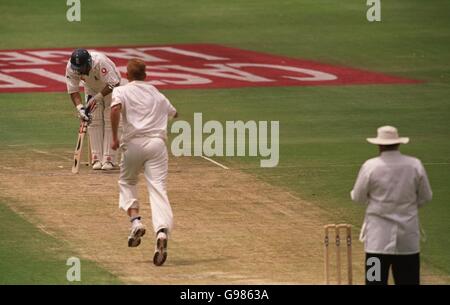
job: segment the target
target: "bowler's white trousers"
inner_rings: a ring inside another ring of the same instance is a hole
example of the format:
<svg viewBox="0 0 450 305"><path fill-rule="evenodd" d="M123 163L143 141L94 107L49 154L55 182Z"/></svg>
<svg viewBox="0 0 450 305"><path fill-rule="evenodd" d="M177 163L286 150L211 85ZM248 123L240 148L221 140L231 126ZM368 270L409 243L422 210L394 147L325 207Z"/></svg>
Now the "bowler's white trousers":
<svg viewBox="0 0 450 305"><path fill-rule="evenodd" d="M173 215L166 189L166 182L168 171L168 155L165 141L160 138L138 137L140 138L134 138L122 146L123 156L120 166L119 189L120 187L119 207L127 212L129 208L139 208L137 185L140 170L144 167L144 173L147 184L152 214L153 227L156 232L164 228L171 232L173 225Z"/></svg>

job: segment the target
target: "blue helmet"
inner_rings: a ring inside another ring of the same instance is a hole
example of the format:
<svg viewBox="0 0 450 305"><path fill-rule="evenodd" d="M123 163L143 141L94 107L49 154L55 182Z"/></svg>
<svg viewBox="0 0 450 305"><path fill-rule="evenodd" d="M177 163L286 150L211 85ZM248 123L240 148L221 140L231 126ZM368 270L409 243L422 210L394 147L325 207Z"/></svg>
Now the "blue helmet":
<svg viewBox="0 0 450 305"><path fill-rule="evenodd" d="M91 56L87 50L85 49L79 48L74 50L71 56L70 63L71 61L71 68L76 71L83 74L89 73L88 72L92 65L92 60Z"/></svg>

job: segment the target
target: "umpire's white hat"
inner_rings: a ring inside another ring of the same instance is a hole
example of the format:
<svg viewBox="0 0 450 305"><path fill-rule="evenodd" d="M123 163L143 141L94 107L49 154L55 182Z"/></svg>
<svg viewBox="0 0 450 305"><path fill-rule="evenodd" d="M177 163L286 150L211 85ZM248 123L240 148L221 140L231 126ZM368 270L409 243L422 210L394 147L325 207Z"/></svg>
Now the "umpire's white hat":
<svg viewBox="0 0 450 305"><path fill-rule="evenodd" d="M372 144L381 145L407 144L409 142L409 138L407 137L399 137L398 133L397 128L396 128L392 126L383 126L377 129L377 137L375 138L367 138L367 141Z"/></svg>

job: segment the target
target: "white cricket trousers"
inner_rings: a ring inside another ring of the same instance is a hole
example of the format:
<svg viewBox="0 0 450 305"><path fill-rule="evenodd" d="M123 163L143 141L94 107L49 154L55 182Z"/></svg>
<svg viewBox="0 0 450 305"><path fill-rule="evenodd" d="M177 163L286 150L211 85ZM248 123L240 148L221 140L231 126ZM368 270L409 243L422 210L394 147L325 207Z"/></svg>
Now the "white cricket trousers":
<svg viewBox="0 0 450 305"><path fill-rule="evenodd" d="M123 157L120 166L119 188L120 190L119 203L119 207L127 212L129 208L139 208L137 183L140 170L144 167L144 173L147 185L152 213L152 220L155 233L164 228L171 232L173 225L173 215L166 189L166 182L168 171L168 155L165 141L160 138L155 138L141 137L132 139L126 144L122 145Z"/></svg>
<svg viewBox="0 0 450 305"><path fill-rule="evenodd" d="M116 155L111 148L112 136L112 131L110 117L111 107L110 107L112 99L110 94L105 96L102 102L98 103L96 108L92 114L92 121L88 127L88 133L92 151L92 158L93 162L98 161L102 163L109 162L115 163L116 159ZM89 91L91 96L97 94L91 91ZM87 101L88 94L86 94L86 103Z"/></svg>

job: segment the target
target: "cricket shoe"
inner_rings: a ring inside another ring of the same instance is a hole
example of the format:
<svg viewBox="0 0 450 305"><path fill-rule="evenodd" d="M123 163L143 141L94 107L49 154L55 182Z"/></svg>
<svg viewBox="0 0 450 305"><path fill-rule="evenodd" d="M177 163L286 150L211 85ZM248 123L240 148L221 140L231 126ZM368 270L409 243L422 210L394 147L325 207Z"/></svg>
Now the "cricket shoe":
<svg viewBox="0 0 450 305"><path fill-rule="evenodd" d="M102 165L100 161L97 160L93 162L92 169L94 170L98 170L102 169Z"/></svg>
<svg viewBox="0 0 450 305"><path fill-rule="evenodd" d="M105 162L101 168L103 170L110 170L114 169L114 166L112 162L108 161L106 162Z"/></svg>
<svg viewBox="0 0 450 305"><path fill-rule="evenodd" d="M167 253L168 237L164 230L160 230L157 235L155 252L154 254L153 261L154 265L159 266L163 265L167 258Z"/></svg>
<svg viewBox="0 0 450 305"><path fill-rule="evenodd" d="M128 247L136 247L140 245L141 241L141 237L145 235L146 230L144 225L139 221L134 221L131 230L130 234L128 238Z"/></svg>

